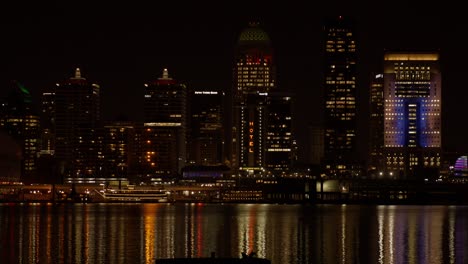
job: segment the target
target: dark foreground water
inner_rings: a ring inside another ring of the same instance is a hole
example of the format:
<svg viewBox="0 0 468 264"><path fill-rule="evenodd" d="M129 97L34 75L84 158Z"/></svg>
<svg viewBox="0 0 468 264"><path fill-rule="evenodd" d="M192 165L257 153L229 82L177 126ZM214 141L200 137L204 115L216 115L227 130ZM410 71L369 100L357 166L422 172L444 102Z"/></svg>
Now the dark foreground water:
<svg viewBox="0 0 468 264"><path fill-rule="evenodd" d="M468 263L468 207L458 206L429 206L309 205L240 204L236 205L205 204L0 204L0 263L154 263L156 258L185 257L205 257L216 251L217 256L240 257L242 252L256 252L258 256L270 259L273 264L292 263Z"/></svg>

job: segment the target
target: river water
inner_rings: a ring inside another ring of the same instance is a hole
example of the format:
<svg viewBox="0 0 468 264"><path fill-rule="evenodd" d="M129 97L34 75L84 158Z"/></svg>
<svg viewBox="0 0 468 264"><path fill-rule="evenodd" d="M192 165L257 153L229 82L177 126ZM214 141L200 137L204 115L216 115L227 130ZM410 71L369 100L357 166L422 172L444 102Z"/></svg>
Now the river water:
<svg viewBox="0 0 468 264"><path fill-rule="evenodd" d="M6 204L0 204L0 263L155 263L156 258L189 257L209 257L213 251L218 257L241 257L242 252L253 252L259 257L270 259L273 264L294 263L468 263L468 206L426 206L404 205L393 206L365 205L288 205L266 204L136 204Z"/></svg>

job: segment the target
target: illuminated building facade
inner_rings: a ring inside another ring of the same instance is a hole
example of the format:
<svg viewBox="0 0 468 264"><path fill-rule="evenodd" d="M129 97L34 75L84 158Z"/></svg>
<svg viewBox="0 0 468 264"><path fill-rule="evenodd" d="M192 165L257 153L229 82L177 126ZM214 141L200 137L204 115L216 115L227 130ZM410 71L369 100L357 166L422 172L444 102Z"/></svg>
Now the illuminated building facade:
<svg viewBox="0 0 468 264"><path fill-rule="evenodd" d="M266 168L268 172L276 175L287 174L291 169L292 163L295 159L294 142L292 127L292 96L286 93L270 92L268 96L267 105L267 121L265 145L265 150Z"/></svg>
<svg viewBox="0 0 468 264"><path fill-rule="evenodd" d="M168 70L164 68L162 76L156 80L149 83L145 84L144 113L144 125L142 135L142 148L145 164L145 168L144 179L145 181L157 178L166 178L175 176L181 173L181 169L185 166L187 138L186 137L187 103L187 90L185 84L180 83L169 77Z"/></svg>
<svg viewBox="0 0 468 264"><path fill-rule="evenodd" d="M240 114L240 123L238 124L239 130L238 146L239 148L239 170L245 173L245 175L251 175L265 172L265 165L266 127L267 111L266 113L267 96L262 94L250 93L245 97L245 101L237 107Z"/></svg>
<svg viewBox="0 0 468 264"><path fill-rule="evenodd" d="M100 86L90 82L85 78L81 76L81 70L77 68L74 76L60 83L57 83L55 89L55 154L58 164L59 175L64 177L66 183L94 182L97 177L101 177L98 158L99 143L98 138L100 123Z"/></svg>
<svg viewBox="0 0 468 264"><path fill-rule="evenodd" d="M369 171L375 175L380 171L384 169L383 149L384 143L384 108L383 85L383 74L377 74L372 77L369 95L370 99L369 112L370 110L369 131L369 150L368 167Z"/></svg>
<svg viewBox="0 0 468 264"><path fill-rule="evenodd" d="M265 145L266 121L267 117L265 109L268 92L276 86L276 78L275 67L273 59L273 51L269 37L264 30L259 27L258 23L250 23L249 27L243 30L240 35L238 40L233 72L233 101L231 161L231 166L236 170L240 170L240 174L249 175L265 172L265 160L264 151Z"/></svg>
<svg viewBox="0 0 468 264"><path fill-rule="evenodd" d="M224 142L223 115L223 111L224 93L214 90L195 90L190 92L190 140L189 144L190 148L189 153L189 163L200 165L218 165L223 163Z"/></svg>
<svg viewBox="0 0 468 264"><path fill-rule="evenodd" d="M384 137L386 173L401 177L411 177L417 168L439 168L442 164L440 159L441 151L441 77L439 61L439 54L434 52L387 52L384 56Z"/></svg>
<svg viewBox="0 0 468 264"><path fill-rule="evenodd" d="M460 156L456 161L454 165L454 175L458 177L463 177L467 178L468 176L468 157L466 156Z"/></svg>
<svg viewBox="0 0 468 264"><path fill-rule="evenodd" d="M324 27L325 52L324 57L324 94L325 98L324 135L324 165L327 172L331 177L338 176L338 177L351 175L356 161L356 131L357 127L356 116L356 80L357 76L356 65L357 62L355 34L352 22L340 16L336 19L327 21Z"/></svg>
<svg viewBox="0 0 468 264"><path fill-rule="evenodd" d="M102 139L103 143L102 152L102 157L101 159L103 164L102 169L104 174L108 180L128 180L132 175L136 161L134 145L135 135L135 125L131 122L112 122L103 126L103 135Z"/></svg>
<svg viewBox="0 0 468 264"><path fill-rule="evenodd" d="M25 86L18 82L14 82L12 88L9 92L5 101L1 104L0 115L0 127L10 135L21 148L20 179L8 179L16 181L20 180L26 183L30 183L35 182L36 172L37 167L36 160L36 154L38 150L39 126L39 116L34 113L32 102L32 97L29 90Z"/></svg>

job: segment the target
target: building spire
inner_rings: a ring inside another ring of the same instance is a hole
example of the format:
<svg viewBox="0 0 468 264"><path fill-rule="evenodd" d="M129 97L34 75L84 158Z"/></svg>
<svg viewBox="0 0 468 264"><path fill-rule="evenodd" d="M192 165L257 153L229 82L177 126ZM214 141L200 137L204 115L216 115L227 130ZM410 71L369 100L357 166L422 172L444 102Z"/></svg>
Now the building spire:
<svg viewBox="0 0 468 264"><path fill-rule="evenodd" d="M167 68L164 68L163 73L161 78L158 79L161 80L171 80L173 79L169 77L168 70Z"/></svg>
<svg viewBox="0 0 468 264"><path fill-rule="evenodd" d="M86 79L82 77L81 74L80 68L76 68L75 71L74 77L71 77L71 79L80 80L84 80Z"/></svg>
<svg viewBox="0 0 468 264"><path fill-rule="evenodd" d="M75 73L75 77L76 79L80 79L81 77L81 73L79 68L76 68Z"/></svg>

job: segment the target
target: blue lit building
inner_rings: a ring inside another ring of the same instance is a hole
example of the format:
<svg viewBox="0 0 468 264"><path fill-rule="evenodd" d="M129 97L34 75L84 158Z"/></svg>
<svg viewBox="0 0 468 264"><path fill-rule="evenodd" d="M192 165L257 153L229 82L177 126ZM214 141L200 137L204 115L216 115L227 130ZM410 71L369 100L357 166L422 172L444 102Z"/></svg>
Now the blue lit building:
<svg viewBox="0 0 468 264"><path fill-rule="evenodd" d="M385 169L383 176L398 178L415 176L415 171L422 168L440 168L441 164L441 94L442 88L439 61L439 54L434 52L386 52L384 59L384 142Z"/></svg>

